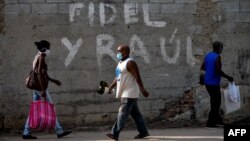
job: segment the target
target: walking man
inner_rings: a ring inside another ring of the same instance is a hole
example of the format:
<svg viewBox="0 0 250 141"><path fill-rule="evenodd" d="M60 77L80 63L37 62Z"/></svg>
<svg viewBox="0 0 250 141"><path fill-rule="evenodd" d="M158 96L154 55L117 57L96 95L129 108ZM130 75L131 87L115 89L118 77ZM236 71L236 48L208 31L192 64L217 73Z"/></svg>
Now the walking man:
<svg viewBox="0 0 250 141"><path fill-rule="evenodd" d="M119 134L123 128L127 120L129 115L131 115L136 124L139 134L133 138L138 139L143 138L149 136L149 134L145 125L143 117L138 107L137 100L138 100L140 91L145 97L149 97L149 93L144 88L136 62L129 57L130 52L130 48L126 45L120 45L117 50L117 58L119 61L118 65L116 69L116 77L113 82L109 87L109 94L110 94L113 88L117 86L116 94L116 98L121 98L121 104L119 110L117 119L112 128L111 132L106 134L106 135L112 139L117 140L118 140L119 136Z"/></svg>
<svg viewBox="0 0 250 141"><path fill-rule="evenodd" d="M205 58L202 64L201 69L201 70L205 71L205 76L204 83L208 92L210 96L210 102L211 110L210 110L208 119L206 127L217 127L218 124L223 124L223 118L220 116L219 111L221 103L221 99L220 84L221 77L227 78L230 82L233 81L233 77L231 77L225 74L222 70L221 56L219 55L222 53L223 47L223 43L222 43L219 41L215 41L213 44L213 51L208 53Z"/></svg>

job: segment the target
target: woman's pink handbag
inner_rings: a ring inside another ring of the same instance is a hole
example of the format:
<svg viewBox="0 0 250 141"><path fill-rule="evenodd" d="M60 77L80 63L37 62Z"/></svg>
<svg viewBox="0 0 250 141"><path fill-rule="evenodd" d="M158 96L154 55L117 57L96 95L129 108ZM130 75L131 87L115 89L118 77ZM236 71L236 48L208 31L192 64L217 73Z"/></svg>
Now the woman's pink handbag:
<svg viewBox="0 0 250 141"><path fill-rule="evenodd" d="M38 129L43 130L54 129L55 127L56 120L56 116L55 111L54 104L52 104L46 101L33 101L30 108L29 119L29 124L30 128Z"/></svg>

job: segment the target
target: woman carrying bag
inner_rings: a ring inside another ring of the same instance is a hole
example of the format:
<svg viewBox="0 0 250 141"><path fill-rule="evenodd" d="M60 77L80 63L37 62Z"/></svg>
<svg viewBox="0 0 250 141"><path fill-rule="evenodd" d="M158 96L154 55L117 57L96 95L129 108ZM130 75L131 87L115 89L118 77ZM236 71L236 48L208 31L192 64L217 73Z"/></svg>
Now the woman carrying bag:
<svg viewBox="0 0 250 141"><path fill-rule="evenodd" d="M50 51L50 44L49 42L45 40L43 40L34 43L39 51L38 53L35 57L33 63L33 69L37 74L38 80L40 85L40 89L38 90L34 89L33 92L33 101L45 100L46 101L52 104L53 103L51 98L47 89L49 81L53 82L54 83L59 86L61 85L61 82L58 80L53 79L48 76L47 72L48 68L46 63L45 61L45 57L49 55ZM22 136L23 139L37 139L37 137L31 135L29 119L29 117L28 116ZM55 130L58 138L60 138L67 135L71 133L71 131L64 131L60 125L56 117L55 128Z"/></svg>

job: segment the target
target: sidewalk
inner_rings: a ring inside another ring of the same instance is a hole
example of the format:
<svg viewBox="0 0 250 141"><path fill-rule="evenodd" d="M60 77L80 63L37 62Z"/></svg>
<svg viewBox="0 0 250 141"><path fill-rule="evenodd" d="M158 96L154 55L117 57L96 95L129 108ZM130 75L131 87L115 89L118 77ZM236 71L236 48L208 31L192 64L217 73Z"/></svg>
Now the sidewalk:
<svg viewBox="0 0 250 141"><path fill-rule="evenodd" d="M151 136L148 137L144 139L139 140L133 139L134 136L138 134L139 133L135 130L126 130L121 132L120 136L119 141L161 141L213 141L222 141L224 140L223 133L223 128L207 128L203 127L205 128L177 128L159 129L155 129L149 130ZM91 132L81 131L79 132L74 132L71 134L63 138L59 139L57 139L56 135L51 133L42 132L38 133L34 133L33 135L38 137L37 141L54 141L58 140L63 141L113 141L104 134L107 132ZM22 141L21 135L17 135L1 134L0 139L0 141Z"/></svg>

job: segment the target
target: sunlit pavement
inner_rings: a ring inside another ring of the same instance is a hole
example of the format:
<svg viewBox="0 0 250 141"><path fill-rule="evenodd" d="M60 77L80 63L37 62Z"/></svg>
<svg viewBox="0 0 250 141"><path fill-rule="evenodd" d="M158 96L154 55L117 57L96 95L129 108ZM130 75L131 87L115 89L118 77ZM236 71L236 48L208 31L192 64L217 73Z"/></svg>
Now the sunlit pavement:
<svg viewBox="0 0 250 141"><path fill-rule="evenodd" d="M143 139L139 139L142 141L196 141L222 141L224 140L223 133L223 128L207 128L203 127L205 128L175 128L161 129L157 129L149 130L151 136L148 137ZM51 133L43 132L37 133L33 133L33 135L38 137L37 141L53 141L57 140L64 141L113 141L104 134L107 132L91 132L81 131L79 132L74 132L71 134L63 138L59 139L57 139L56 135ZM138 139L134 139L132 138L138 134L139 133L135 130L125 130L120 133L119 141L138 141ZM23 140L20 135L14 134L1 134L0 139L0 141L16 141Z"/></svg>

